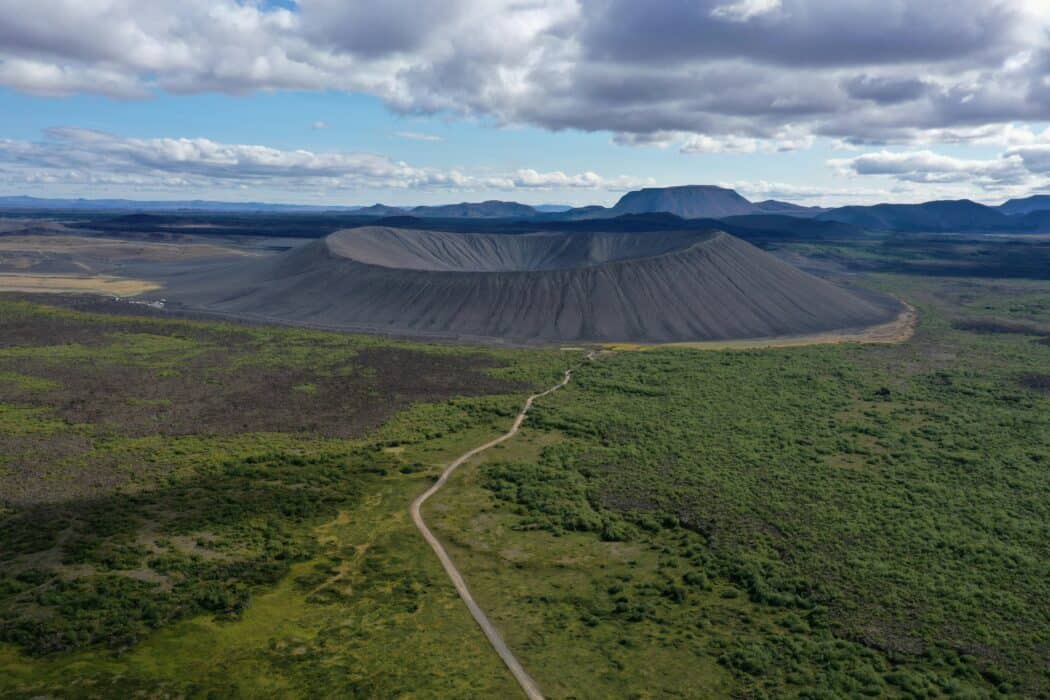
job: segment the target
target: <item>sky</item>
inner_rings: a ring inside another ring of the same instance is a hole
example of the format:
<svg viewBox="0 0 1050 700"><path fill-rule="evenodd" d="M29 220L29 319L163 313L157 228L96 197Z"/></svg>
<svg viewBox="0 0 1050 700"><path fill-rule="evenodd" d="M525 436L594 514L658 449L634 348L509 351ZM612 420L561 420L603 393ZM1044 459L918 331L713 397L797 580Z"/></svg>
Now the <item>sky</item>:
<svg viewBox="0 0 1050 700"><path fill-rule="evenodd" d="M713 184L732 187L753 200L772 198L819 205L962 198L991 203L1050 190L1050 0L439 0L283 0L0 0L0 195L288 202L337 205L404 205L504 199L536 204L613 204L625 191L646 186Z"/></svg>

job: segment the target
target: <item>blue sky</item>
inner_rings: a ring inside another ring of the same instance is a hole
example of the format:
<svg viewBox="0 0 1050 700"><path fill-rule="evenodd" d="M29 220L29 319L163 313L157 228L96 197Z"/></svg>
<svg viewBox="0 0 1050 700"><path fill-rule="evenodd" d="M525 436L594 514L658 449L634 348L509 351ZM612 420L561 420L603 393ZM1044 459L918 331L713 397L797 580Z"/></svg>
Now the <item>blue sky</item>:
<svg viewBox="0 0 1050 700"><path fill-rule="evenodd" d="M770 180L834 187L835 177L823 164L831 151L826 144L788 154L682 154L672 148L615 145L609 132L552 131L530 126L500 126L485 118L458 118L446 115L397 115L374 96L330 91L179 95L159 93L146 100L126 100L90 95L43 97L0 89L0 131L6 139L39 140L45 128L74 126L143 139L170 137L203 138L221 142L259 144L286 150L373 152L422 166L502 173L523 168L569 172L583 168L604 174L634 176L641 185L748 182L757 171ZM529 203L614 203L622 191L520 191L491 189L465 190L460 197L444 190L364 190L334 195L319 188L315 199L334 204L368 204L377 201L393 204L433 203L481 197L509 197ZM166 191L102 188L95 195L76 183L42 193L33 188L22 188L16 193L46 196L117 196L166 198ZM264 184L247 192L213 193L206 189L187 191L184 198L204 197L293 201L314 201L310 194L288 194ZM410 138L405 134L432 136L441 140Z"/></svg>
<svg viewBox="0 0 1050 700"><path fill-rule="evenodd" d="M1050 166L1049 10L1042 1L967 0L881 3L870 0L666 0L647 7L615 0L539 0L534 3L392 1L383 7L325 0L260 4L230 0L136 3L113 0L43 0L31 6L0 0L10 26L0 30L0 189L7 194L63 196L411 204L501 198L533 203L610 204L628 188L696 183L732 185L747 196L829 204L965 196L992 202L1048 189Z"/></svg>

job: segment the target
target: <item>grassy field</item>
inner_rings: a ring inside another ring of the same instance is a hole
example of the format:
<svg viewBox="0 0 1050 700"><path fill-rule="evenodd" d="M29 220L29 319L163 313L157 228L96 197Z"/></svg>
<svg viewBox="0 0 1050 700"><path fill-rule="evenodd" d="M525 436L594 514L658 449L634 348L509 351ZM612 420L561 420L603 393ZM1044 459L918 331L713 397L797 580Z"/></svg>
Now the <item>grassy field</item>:
<svg viewBox="0 0 1050 700"><path fill-rule="evenodd" d="M67 294L74 293L94 293L119 296L132 296L159 288L159 285L147 281L102 275L79 276L55 274L0 273L0 292L34 292Z"/></svg>
<svg viewBox="0 0 1050 700"><path fill-rule="evenodd" d="M580 364L569 387L541 400L520 435L465 466L426 507L426 517L456 560L479 601L550 698L665 697L1040 697L1049 694L1050 577L1050 293L1045 282L880 275L870 282L898 294L919 311L917 332L906 343L719 350L674 348L611 352L585 364L581 351L500 350L406 343L312 331L128 316L5 299L0 302L0 495L0 696L383 697L512 697L517 691L408 519L407 505L449 459L505 430L528 390L554 384L567 364Z"/></svg>

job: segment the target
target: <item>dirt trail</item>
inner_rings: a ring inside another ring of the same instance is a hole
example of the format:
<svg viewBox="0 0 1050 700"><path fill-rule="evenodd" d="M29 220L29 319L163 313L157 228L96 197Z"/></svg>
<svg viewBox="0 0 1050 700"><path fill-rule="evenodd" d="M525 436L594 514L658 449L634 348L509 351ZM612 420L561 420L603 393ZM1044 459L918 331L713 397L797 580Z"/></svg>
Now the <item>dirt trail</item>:
<svg viewBox="0 0 1050 700"><path fill-rule="evenodd" d="M499 632L489 620L470 592L462 575L441 543L426 525L421 513L421 506L443 487L453 472L460 466L475 456L511 438L518 432L535 400L566 386L571 378L573 369L567 369L561 382L546 390L529 397L508 432L465 453L449 464L434 484L412 502L410 511L413 522L434 551L463 601L497 653L512 673L529 700L542 700L543 696L538 686L507 646ZM586 357L592 359L593 353Z"/></svg>

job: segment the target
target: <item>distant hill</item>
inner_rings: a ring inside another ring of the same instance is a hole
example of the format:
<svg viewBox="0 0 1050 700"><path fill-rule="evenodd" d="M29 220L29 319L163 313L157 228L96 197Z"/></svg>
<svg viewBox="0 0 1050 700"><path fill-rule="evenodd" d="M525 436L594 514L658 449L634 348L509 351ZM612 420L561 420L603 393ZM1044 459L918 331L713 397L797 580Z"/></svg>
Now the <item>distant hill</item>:
<svg viewBox="0 0 1050 700"><path fill-rule="evenodd" d="M613 207L594 205L574 208L552 204L533 206L511 201L462 202L457 204L404 207L375 204L366 207L230 202L202 200L142 201L123 199L55 199L24 196L0 197L0 212L63 211L90 213L191 215L195 212L228 215L285 214L298 216L359 217L365 220L410 217L429 220L459 220L462 228L471 220L505 220L509 224L519 221L537 224L549 222L608 221L617 217L668 214L687 220L724 220L729 217L770 216L784 218L753 222L763 232L775 225L786 235L807 235L787 218L805 222L834 222L871 231L913 233L917 232L944 233L1050 233L1050 193L1015 199L993 208L970 200L941 200L915 204L852 205L830 209L804 206L777 200L752 202L731 189L708 185L690 185L660 188L647 188L625 193ZM810 229L810 233L830 234L833 229ZM835 228L834 236L844 232ZM619 223L632 226L638 222Z"/></svg>
<svg viewBox="0 0 1050 700"><path fill-rule="evenodd" d="M1030 232L1050 233L1050 209L1034 211L1023 215L1016 215L1010 218L1018 220L1016 230Z"/></svg>
<svg viewBox="0 0 1050 700"><path fill-rule="evenodd" d="M533 206L511 201L493 200L442 205L392 206L379 203L368 206L341 206L278 204L259 202L228 202L201 200L147 201L123 199L84 199L40 198L25 196L0 197L0 210L48 210L136 212L285 213L351 212L355 215L382 218L408 215L428 219L534 219L573 220L604 219L630 214L671 213L686 219L717 218L736 215L770 213L810 217L824 210L775 200L752 203L733 190L709 185L690 185L664 188L648 188L627 193L612 207L593 205L574 208L567 205L549 204Z"/></svg>
<svg viewBox="0 0 1050 700"><path fill-rule="evenodd" d="M560 215L572 209L569 205L548 204L533 206L512 202L491 200L474 204L467 202L447 205L424 205L412 207L395 207L378 204L356 210L354 213L362 216L393 217L410 215L419 218L530 218L543 215Z"/></svg>
<svg viewBox="0 0 1050 700"><path fill-rule="evenodd" d="M255 202L229 202L202 200L145 201L124 199L42 198L27 196L0 196L0 210L65 210L88 211L196 211L219 212L300 212L353 211L359 208L354 206L278 204Z"/></svg>
<svg viewBox="0 0 1050 700"><path fill-rule="evenodd" d="M794 216L815 216L826 211L827 208L812 206L804 206L782 201L771 199L753 203L754 207L761 212L773 214L780 214Z"/></svg>
<svg viewBox="0 0 1050 700"><path fill-rule="evenodd" d="M575 221L611 218L615 216L612 209L599 205L589 205L581 207L573 208L563 212L555 212L544 215L546 219L565 221Z"/></svg>
<svg viewBox="0 0 1050 700"><path fill-rule="evenodd" d="M1013 230L1017 228L1017 222L994 208L967 199L934 201L918 204L881 204L870 206L849 206L832 209L817 216L816 220L846 223L872 230L907 232L932 232Z"/></svg>
<svg viewBox="0 0 1050 700"><path fill-rule="evenodd" d="M407 210L402 208L384 205L379 202L370 206L355 210L355 214L366 216L375 216L380 217L397 216L406 214Z"/></svg>
<svg viewBox="0 0 1050 700"><path fill-rule="evenodd" d="M998 207L999 211L1008 215L1023 215L1038 211L1050 211L1050 194L1044 194L1030 196L1025 198L1011 199Z"/></svg>
<svg viewBox="0 0 1050 700"><path fill-rule="evenodd" d="M433 206L397 207L379 203L364 207L357 206L278 204L258 202L228 202L201 200L145 201L123 199L87 199L39 198L27 196L0 196L0 210L55 210L113 212L183 212L190 211L220 213L288 213L351 212L355 215L381 217L410 215L425 218L528 218L544 215L558 215L571 209L568 205L543 205L538 208L519 203L492 200L478 203L463 203Z"/></svg>
<svg viewBox="0 0 1050 700"><path fill-rule="evenodd" d="M808 207L776 200L769 200L753 203L732 189L709 185L690 185L661 188L647 188L627 193L611 208L592 206L576 208L557 216L569 220L608 218L632 214L669 213L685 219L719 219L729 216L768 214L802 217L812 217L828 210L817 207Z"/></svg>
<svg viewBox="0 0 1050 700"><path fill-rule="evenodd" d="M536 209L528 205L512 202L491 200L478 203L466 203L432 206L418 206L409 210L412 216L427 218L510 218L533 217L538 214Z"/></svg>
<svg viewBox="0 0 1050 700"><path fill-rule="evenodd" d="M671 213L684 218L719 218L727 216L757 213L756 206L733 190L709 185L689 185L685 186L658 188L646 188L625 194L612 209L613 215L661 212Z"/></svg>

